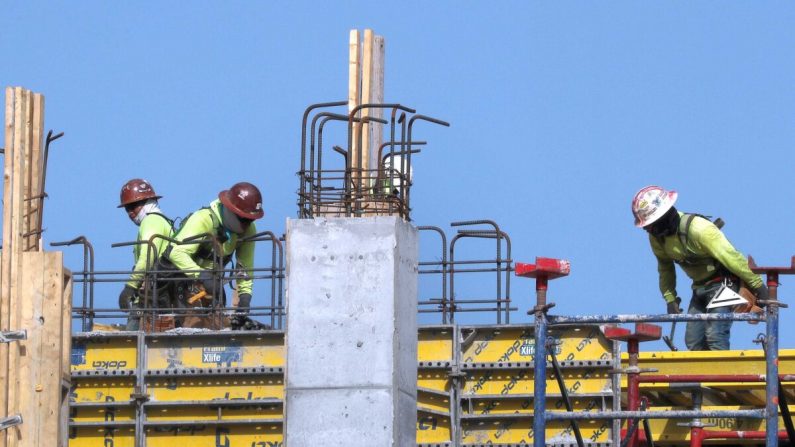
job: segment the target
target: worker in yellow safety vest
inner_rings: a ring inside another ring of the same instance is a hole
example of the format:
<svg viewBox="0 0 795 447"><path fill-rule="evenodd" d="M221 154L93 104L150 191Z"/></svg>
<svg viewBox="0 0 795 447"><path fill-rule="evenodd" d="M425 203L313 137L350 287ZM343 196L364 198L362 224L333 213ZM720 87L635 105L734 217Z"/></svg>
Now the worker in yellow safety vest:
<svg viewBox="0 0 795 447"><path fill-rule="evenodd" d="M240 182L218 194L218 199L187 217L175 236L178 243L171 244L161 262L177 269L187 278L202 285L204 293L214 294L217 303L225 303L223 288L218 271L235 256L235 281L238 298L237 309L231 320L232 328L242 329L253 322L248 317L248 311L252 298L252 270L254 263L254 242L246 239L257 233L254 221L264 216L261 193L255 185L247 182ZM190 307L194 303L185 302L192 298L187 291L183 291L181 299L186 307ZM191 244L192 240L201 242ZM190 294L196 296L194 289ZM214 241L219 245L214 248Z"/></svg>
<svg viewBox="0 0 795 447"><path fill-rule="evenodd" d="M126 330L138 330L140 326L140 313L134 310L146 307L148 303L143 302L143 287L145 279L145 273L153 267L168 245L168 241L155 236L171 237L173 232L173 223L159 208L158 200L162 197L157 195L149 181L137 178L125 183L121 190L119 208L124 208L130 220L138 226L137 242L142 242L134 246L133 253L135 262L132 273L119 296L119 308L130 310ZM167 295L159 295L154 284L150 282L150 297L158 296L157 307L173 307Z"/></svg>
<svg viewBox="0 0 795 447"><path fill-rule="evenodd" d="M636 193L631 205L636 227L647 230L652 251L658 261L659 287L667 306L667 312L671 314L681 313L680 304L682 299L677 296L675 263L679 265L692 281L692 296L688 309L688 314L717 313L746 312L755 308L755 300L768 300L768 291L760 276L752 272L745 257L730 243L718 226L702 215L679 212L674 206L677 198L677 191L668 191L658 186L647 186ZM689 350L726 350L730 348L730 330L732 321L691 321L687 323L685 341ZM748 302L737 307L727 306L717 306L716 298L727 288L738 293Z"/></svg>

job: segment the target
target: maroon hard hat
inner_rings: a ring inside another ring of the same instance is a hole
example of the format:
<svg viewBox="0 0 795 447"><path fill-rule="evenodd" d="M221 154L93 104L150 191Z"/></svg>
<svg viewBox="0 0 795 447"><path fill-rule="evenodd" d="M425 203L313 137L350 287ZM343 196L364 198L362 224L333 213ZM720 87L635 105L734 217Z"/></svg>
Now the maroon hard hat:
<svg viewBox="0 0 795 447"><path fill-rule="evenodd" d="M225 207L233 212L239 217L252 220L261 218L264 214L262 203L262 197L258 188L253 184L246 182L239 182L234 185L228 190L221 191L218 196L220 200Z"/></svg>
<svg viewBox="0 0 795 447"><path fill-rule="evenodd" d="M149 182L143 179L136 178L128 181L122 188L120 194L120 204L117 208L121 208L131 204L149 199L158 199L162 197L156 194L153 188Z"/></svg>

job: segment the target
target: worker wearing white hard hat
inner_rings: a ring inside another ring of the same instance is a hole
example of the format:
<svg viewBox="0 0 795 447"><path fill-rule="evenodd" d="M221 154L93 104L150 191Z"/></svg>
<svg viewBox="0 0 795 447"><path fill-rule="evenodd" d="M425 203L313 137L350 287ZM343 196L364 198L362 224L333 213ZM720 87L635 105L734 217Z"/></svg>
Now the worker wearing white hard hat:
<svg viewBox="0 0 795 447"><path fill-rule="evenodd" d="M677 297L675 264L679 265L691 280L693 293L688 309L688 314L709 313L732 313L732 306L716 306L715 297L725 289L731 289L751 301L768 299L768 291L761 277L752 272L745 257L731 244L717 225L703 215L679 212L674 206L678 196L676 191L666 190L658 186L647 186L636 193L631 205L636 226L648 232L650 245L658 263L659 287L667 306L668 313L680 313L681 299ZM685 337L686 346L691 350L727 350L730 346L729 336L732 321L688 321ZM754 306L755 302L749 302L736 310L743 312L758 308Z"/></svg>

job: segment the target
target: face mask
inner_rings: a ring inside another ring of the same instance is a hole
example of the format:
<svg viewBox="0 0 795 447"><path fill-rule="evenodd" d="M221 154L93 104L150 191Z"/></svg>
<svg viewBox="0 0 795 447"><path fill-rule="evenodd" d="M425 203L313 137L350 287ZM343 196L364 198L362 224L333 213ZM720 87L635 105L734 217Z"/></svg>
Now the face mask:
<svg viewBox="0 0 795 447"><path fill-rule="evenodd" d="M655 222L648 228L648 232L653 236L660 238L674 235L678 229L680 217L675 208L671 208L668 212L657 221Z"/></svg>
<svg viewBox="0 0 795 447"><path fill-rule="evenodd" d="M240 234L244 234L246 229L243 225L238 216L223 206L221 206L221 210L222 224L227 230L233 233Z"/></svg>
<svg viewBox="0 0 795 447"><path fill-rule="evenodd" d="M149 200L143 205L136 216L133 220L135 224L139 226L145 217L149 214L155 212L160 212L158 205L156 200Z"/></svg>

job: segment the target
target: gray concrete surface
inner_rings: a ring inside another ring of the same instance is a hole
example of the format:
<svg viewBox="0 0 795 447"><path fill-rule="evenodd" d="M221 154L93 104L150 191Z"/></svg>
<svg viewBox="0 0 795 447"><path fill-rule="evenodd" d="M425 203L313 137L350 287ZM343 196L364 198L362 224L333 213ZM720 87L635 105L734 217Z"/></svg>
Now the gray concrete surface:
<svg viewBox="0 0 795 447"><path fill-rule="evenodd" d="M366 446L416 446L417 308L417 282L418 236L415 228L398 217L372 217L368 218L290 219L287 223L287 288L285 446L292 447L327 445Z"/></svg>

